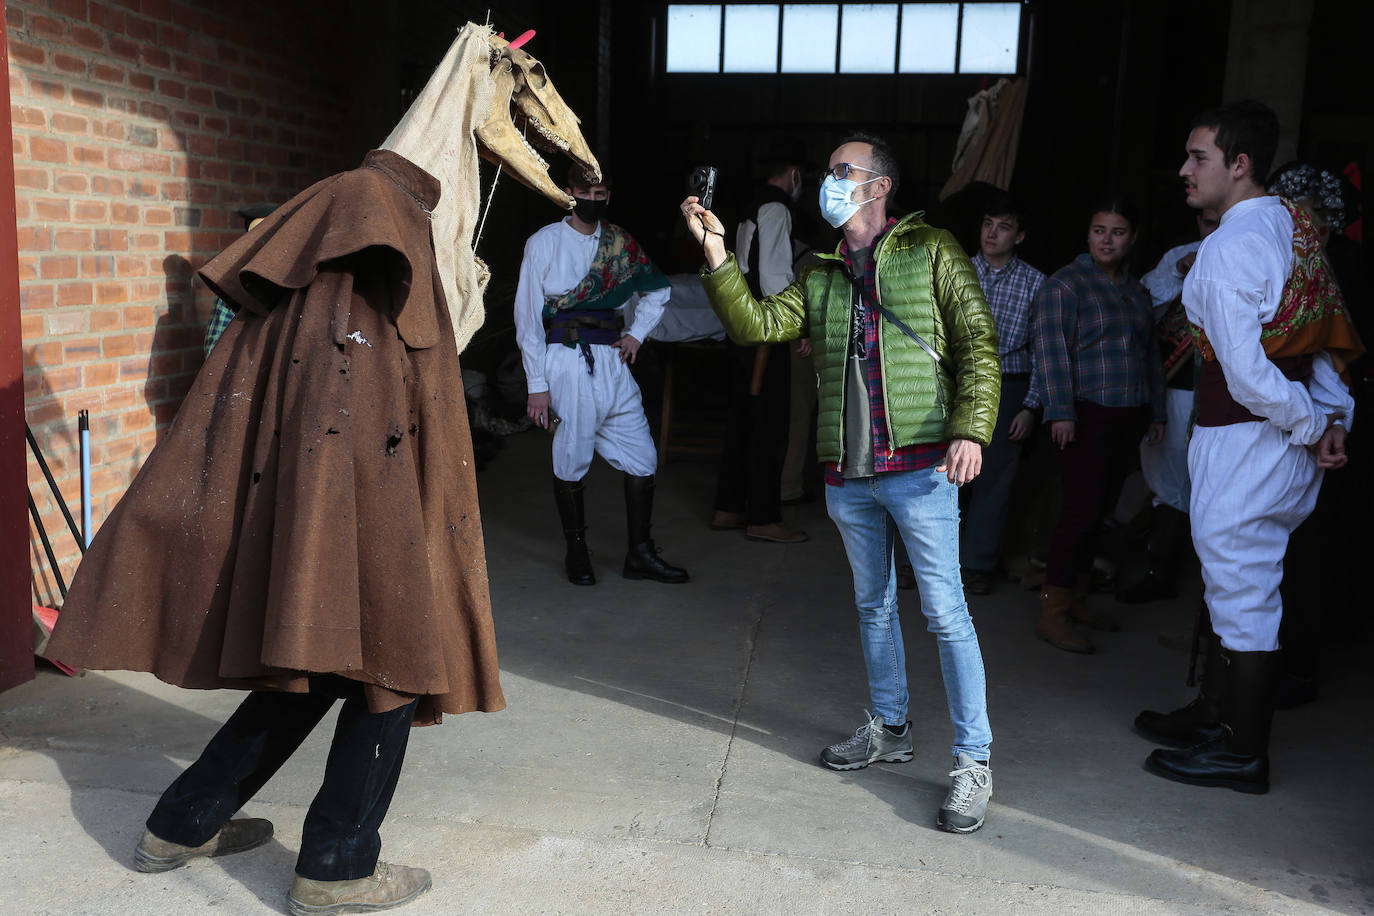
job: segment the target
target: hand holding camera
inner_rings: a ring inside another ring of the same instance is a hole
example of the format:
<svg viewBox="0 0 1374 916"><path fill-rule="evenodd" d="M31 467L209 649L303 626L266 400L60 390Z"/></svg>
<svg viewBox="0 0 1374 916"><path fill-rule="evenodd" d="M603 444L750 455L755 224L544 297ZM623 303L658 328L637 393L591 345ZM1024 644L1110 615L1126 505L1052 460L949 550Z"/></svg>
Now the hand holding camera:
<svg viewBox="0 0 1374 916"><path fill-rule="evenodd" d="M714 167L704 166L693 170L688 181L689 194L680 207L689 230L697 241L702 244L708 267L715 269L725 260L724 227L720 220L709 210L714 201L718 174Z"/></svg>

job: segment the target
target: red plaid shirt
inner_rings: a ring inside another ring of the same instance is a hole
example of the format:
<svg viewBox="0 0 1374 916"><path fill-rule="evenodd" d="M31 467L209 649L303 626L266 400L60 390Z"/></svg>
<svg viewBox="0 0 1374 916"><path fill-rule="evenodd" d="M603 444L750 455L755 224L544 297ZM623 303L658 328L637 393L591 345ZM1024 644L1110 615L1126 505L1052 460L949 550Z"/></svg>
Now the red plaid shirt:
<svg viewBox="0 0 1374 916"><path fill-rule="evenodd" d="M936 466L943 459L948 447L948 442L915 444L893 449L889 442L889 432L883 396L881 361L876 358L878 352L881 314L866 305L862 308L864 351L874 357L865 361L873 447L874 474L920 470ZM862 281L867 298L877 300L876 254L881 240L898 221L891 217L883 230L874 240ZM839 461L826 464L825 481L827 485L840 486L844 484L843 470ZM854 267L847 242L842 242L839 249L847 272L854 276Z"/></svg>

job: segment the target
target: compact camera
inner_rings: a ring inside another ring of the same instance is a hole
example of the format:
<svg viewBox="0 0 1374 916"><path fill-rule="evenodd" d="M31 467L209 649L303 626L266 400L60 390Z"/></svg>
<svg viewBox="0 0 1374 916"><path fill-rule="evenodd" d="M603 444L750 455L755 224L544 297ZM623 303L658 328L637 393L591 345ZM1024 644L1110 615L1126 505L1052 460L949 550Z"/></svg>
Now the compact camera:
<svg viewBox="0 0 1374 916"><path fill-rule="evenodd" d="M700 205L707 210L712 210L717 183L718 173L716 167L706 166L701 166L694 169L690 174L688 180L688 189L690 194L697 197Z"/></svg>

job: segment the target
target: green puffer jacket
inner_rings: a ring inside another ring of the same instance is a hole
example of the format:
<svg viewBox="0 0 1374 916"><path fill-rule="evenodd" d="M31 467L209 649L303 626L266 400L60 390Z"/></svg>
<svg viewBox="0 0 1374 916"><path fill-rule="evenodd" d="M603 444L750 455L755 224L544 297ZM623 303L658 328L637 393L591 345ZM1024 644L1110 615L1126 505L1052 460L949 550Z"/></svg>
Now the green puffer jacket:
<svg viewBox="0 0 1374 916"><path fill-rule="evenodd" d="M950 233L927 225L917 212L899 221L880 241L876 255L878 300L932 346L956 370L953 378L897 326L882 317L879 347L889 439L894 448L963 438L988 445L997 417L1001 379L995 326L971 261ZM810 337L818 376L818 457L823 461L842 460L844 378L852 302L857 296L838 253L822 256L824 263L805 269L797 281L775 295L756 301L732 254L714 271L702 270L704 289L731 339L740 344L761 344Z"/></svg>

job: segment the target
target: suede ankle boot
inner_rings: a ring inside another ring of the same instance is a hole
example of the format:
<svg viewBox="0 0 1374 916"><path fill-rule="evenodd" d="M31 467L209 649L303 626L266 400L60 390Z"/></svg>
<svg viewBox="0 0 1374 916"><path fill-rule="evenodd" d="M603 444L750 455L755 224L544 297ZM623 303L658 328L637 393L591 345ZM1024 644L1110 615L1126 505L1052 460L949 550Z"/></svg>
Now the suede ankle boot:
<svg viewBox="0 0 1374 916"><path fill-rule="evenodd" d="M578 585L593 585L596 581L585 538L586 532L582 481L565 481L554 477L554 493L567 546L565 557L565 571L569 582Z"/></svg>
<svg viewBox="0 0 1374 916"><path fill-rule="evenodd" d="M1222 721L1225 731L1222 737L1182 750L1155 750L1145 761L1146 770L1173 781L1202 786L1228 788L1246 793L1263 794L1269 791L1269 763L1268 752L1275 689L1280 668L1279 652L1247 652L1223 650L1227 679Z"/></svg>
<svg viewBox="0 0 1374 916"><path fill-rule="evenodd" d="M1082 654L1091 654L1094 650L1092 643L1074 627L1069 618L1075 600L1072 588L1060 586L1046 585L1041 596L1041 616L1035 627L1036 636L1060 650Z"/></svg>
<svg viewBox="0 0 1374 916"><path fill-rule="evenodd" d="M1103 632L1116 632L1120 630L1120 625L1114 617L1098 610L1088 603L1091 590L1091 572L1078 575L1073 593L1073 600L1069 609L1069 618L1085 627Z"/></svg>
<svg viewBox="0 0 1374 916"><path fill-rule="evenodd" d="M650 537L650 531L655 480L653 475L639 477L626 474L624 484L627 515L628 548L623 570L624 577L628 579L648 579L671 584L686 583L689 578L687 571L669 564L658 556L658 551Z"/></svg>

